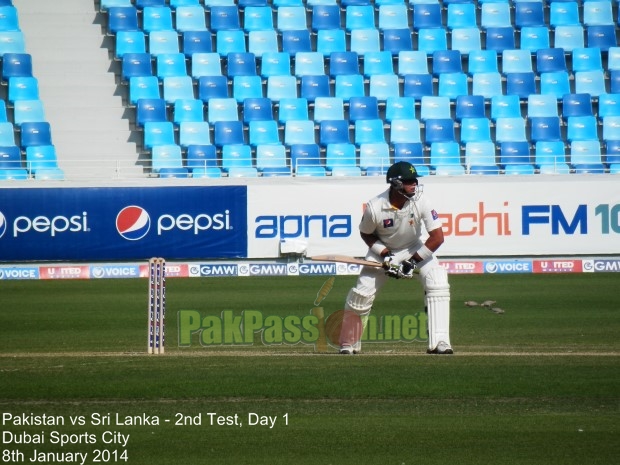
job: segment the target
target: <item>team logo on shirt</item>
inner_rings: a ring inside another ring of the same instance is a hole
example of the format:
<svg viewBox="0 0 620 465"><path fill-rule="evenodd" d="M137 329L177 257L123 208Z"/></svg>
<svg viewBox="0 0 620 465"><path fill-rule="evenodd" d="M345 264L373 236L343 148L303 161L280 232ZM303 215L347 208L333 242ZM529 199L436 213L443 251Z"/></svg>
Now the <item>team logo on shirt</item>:
<svg viewBox="0 0 620 465"><path fill-rule="evenodd" d="M393 227L394 225L394 223L393 219L389 218L391 219L384 219L383 222L383 227L386 228Z"/></svg>
<svg viewBox="0 0 620 465"><path fill-rule="evenodd" d="M431 210L432 217L435 221L436 220L440 217L439 216L435 209Z"/></svg>

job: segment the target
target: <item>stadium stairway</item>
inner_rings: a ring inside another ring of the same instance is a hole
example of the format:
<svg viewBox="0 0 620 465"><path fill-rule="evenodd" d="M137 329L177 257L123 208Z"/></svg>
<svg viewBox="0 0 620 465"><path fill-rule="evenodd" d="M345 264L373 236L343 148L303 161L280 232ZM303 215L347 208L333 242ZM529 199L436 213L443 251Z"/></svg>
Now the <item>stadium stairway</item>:
<svg viewBox="0 0 620 465"><path fill-rule="evenodd" d="M81 0L14 0L13 4L18 8L20 25L25 34L27 52L32 55L34 71L39 81L40 95L45 107L45 116L51 125L53 142L57 149L58 163L65 173L65 180L77 180L85 178L115 179L120 165L123 177L142 177L142 167L136 166L137 152L128 120L124 119L122 97L118 95L114 72L110 68L111 64L100 25L93 21L94 2Z"/></svg>

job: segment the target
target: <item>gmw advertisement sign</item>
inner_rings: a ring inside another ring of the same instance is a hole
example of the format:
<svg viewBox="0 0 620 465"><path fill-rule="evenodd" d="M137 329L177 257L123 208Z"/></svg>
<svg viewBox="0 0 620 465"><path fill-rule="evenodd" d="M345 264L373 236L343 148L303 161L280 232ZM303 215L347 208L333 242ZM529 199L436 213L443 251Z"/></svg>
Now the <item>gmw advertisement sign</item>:
<svg viewBox="0 0 620 465"><path fill-rule="evenodd" d="M23 189L3 189L0 204L0 261L39 261L148 259L153 256L165 256L171 259L196 258L241 258L247 256L246 209L247 192L244 186L217 187L101 188Z"/></svg>

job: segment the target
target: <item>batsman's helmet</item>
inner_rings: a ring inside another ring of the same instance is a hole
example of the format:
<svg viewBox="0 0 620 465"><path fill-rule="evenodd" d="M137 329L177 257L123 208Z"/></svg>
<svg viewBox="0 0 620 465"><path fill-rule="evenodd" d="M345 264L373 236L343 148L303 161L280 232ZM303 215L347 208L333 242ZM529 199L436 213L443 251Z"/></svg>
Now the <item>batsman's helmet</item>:
<svg viewBox="0 0 620 465"><path fill-rule="evenodd" d="M389 168L387 172L386 179L387 183L393 184L395 180L396 181L404 182L405 181L417 181L418 174L415 168L412 164L405 161L400 161L395 163Z"/></svg>

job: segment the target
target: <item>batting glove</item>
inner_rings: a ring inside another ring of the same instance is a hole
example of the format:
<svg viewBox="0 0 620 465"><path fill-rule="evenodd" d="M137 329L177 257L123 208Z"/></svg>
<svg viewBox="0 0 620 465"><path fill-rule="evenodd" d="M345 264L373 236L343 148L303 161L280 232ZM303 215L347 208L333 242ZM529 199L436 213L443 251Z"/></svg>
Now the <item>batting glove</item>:
<svg viewBox="0 0 620 465"><path fill-rule="evenodd" d="M385 270L389 270L391 267L396 266L398 269L398 265L395 260L395 257L391 252L386 255L383 258L382 266Z"/></svg>
<svg viewBox="0 0 620 465"><path fill-rule="evenodd" d="M408 279L413 278L414 273L417 267L415 262L412 260L406 260L401 263L398 270L399 278Z"/></svg>

